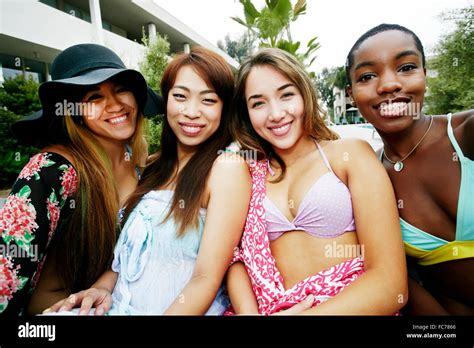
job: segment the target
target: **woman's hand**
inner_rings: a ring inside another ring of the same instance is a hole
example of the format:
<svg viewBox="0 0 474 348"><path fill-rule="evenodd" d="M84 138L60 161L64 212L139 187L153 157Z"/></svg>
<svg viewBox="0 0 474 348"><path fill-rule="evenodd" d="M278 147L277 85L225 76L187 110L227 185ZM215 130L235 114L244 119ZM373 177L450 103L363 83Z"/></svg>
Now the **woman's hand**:
<svg viewBox="0 0 474 348"><path fill-rule="evenodd" d="M290 308L276 313L271 314L274 315L285 315L283 316L292 315L298 315L302 312L312 307L313 304L315 299L313 295L308 295L304 300Z"/></svg>
<svg viewBox="0 0 474 348"><path fill-rule="evenodd" d="M94 315L104 315L110 308L112 304L112 297L109 290L102 288L90 288L71 295L67 298L59 301L44 311L43 314L54 312L68 311L80 306L79 315L88 315L92 307L96 307Z"/></svg>

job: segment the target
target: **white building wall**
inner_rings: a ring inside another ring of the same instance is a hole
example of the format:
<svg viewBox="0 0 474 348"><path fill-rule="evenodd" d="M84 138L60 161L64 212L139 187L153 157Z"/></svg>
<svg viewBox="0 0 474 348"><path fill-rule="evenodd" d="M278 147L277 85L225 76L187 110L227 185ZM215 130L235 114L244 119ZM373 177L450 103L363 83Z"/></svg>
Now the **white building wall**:
<svg viewBox="0 0 474 348"><path fill-rule="evenodd" d="M7 1L2 3L1 19L2 21L1 33L9 36L55 49L59 51L76 44L83 43L97 43L97 35L95 35L95 29L92 24L46 5L37 1L31 1L26 7L24 1ZM145 50L144 46L101 28L104 42L102 43L116 52L122 59L127 67L137 69L139 62L142 58ZM61 35L57 34L59 31Z"/></svg>
<svg viewBox="0 0 474 348"><path fill-rule="evenodd" d="M24 1L7 1L2 3L2 33L6 35L18 38L27 41L37 43L44 46L62 50L74 44L81 42L90 42L93 36L91 24L75 17L59 11L37 1L30 1L26 7ZM56 34L61 31L61 35Z"/></svg>

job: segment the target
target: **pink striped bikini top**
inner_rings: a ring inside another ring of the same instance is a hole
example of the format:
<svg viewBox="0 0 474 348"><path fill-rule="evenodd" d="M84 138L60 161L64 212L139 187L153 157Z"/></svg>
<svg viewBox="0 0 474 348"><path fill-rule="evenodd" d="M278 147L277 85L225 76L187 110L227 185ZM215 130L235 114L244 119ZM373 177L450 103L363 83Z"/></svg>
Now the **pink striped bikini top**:
<svg viewBox="0 0 474 348"><path fill-rule="evenodd" d="M270 242L281 236L285 232L297 230L304 231L316 237L331 238L341 235L346 232L355 230L355 224L353 214L351 195L349 190L345 184L339 179L333 171L320 145L315 141L324 162L329 170L326 174L322 175L311 187L302 200L298 209L297 214L291 223L286 217L266 195L263 202L266 213L267 230Z"/></svg>

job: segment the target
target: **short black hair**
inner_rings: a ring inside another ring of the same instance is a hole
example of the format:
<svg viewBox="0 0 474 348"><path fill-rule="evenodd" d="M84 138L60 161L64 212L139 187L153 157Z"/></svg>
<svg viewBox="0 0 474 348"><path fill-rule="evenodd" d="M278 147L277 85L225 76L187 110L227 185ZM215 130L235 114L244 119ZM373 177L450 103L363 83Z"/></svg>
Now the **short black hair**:
<svg viewBox="0 0 474 348"><path fill-rule="evenodd" d="M379 33L387 31L394 30L400 31L412 36L415 43L416 48L421 52L422 58L423 67L425 68L426 62L423 46L420 39L414 32L407 28L397 24L387 24L383 23L371 29L362 35L355 43L348 54L345 66L346 75L349 85L353 84L350 77L350 69L352 68L354 61L354 51L358 49L362 43L371 37Z"/></svg>

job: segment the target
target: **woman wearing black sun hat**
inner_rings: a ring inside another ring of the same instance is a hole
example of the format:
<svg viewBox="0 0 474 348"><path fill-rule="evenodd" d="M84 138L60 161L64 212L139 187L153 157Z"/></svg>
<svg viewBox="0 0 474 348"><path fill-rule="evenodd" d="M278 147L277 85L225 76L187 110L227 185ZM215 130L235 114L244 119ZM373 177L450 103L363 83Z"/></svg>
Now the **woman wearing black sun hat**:
<svg viewBox="0 0 474 348"><path fill-rule="evenodd" d="M0 255L0 272L6 276L7 282L0 283L0 311L4 316L39 313L67 294L92 285L95 281L110 265L117 236L118 212L123 203L136 186L147 155L146 144L143 134L143 115L155 115L164 113L163 99L147 86L145 79L138 71L127 69L119 57L108 48L94 44L80 44L68 48L58 55L52 64L52 80L42 84L38 90L43 109L11 125L11 130L20 141L42 147L41 152L31 158L19 175L5 204L0 211L0 245L13 252Z"/></svg>

